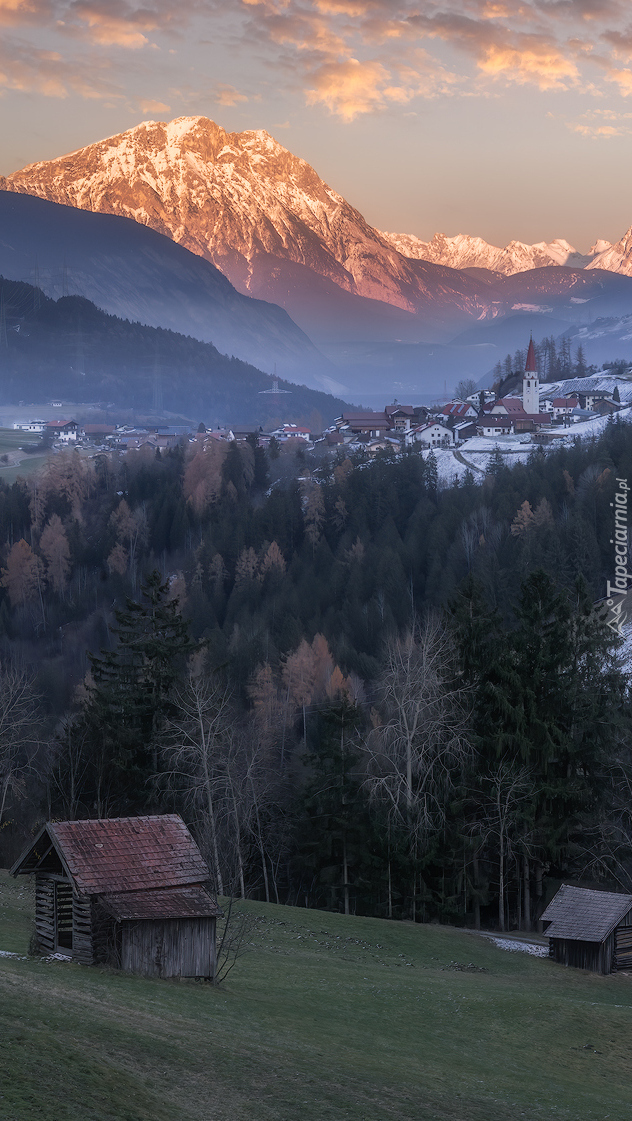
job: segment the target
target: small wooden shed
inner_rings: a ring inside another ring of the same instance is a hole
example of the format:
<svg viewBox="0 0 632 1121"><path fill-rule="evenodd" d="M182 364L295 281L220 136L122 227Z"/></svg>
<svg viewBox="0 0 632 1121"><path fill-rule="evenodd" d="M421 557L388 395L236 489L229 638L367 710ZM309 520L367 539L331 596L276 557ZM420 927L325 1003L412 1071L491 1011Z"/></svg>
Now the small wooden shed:
<svg viewBox="0 0 632 1121"><path fill-rule="evenodd" d="M34 874L36 879L36 927L38 948L45 953L62 953L83 964L108 964L129 972L158 977L213 977L216 963L216 917L222 914L208 889L209 870L181 817L173 815L47 823L11 869L12 875Z"/></svg>
<svg viewBox="0 0 632 1121"><path fill-rule="evenodd" d="M563 884L540 917L546 926L544 932L549 939L549 956L563 964L606 974L620 970L632 968L632 895L593 890Z"/></svg>

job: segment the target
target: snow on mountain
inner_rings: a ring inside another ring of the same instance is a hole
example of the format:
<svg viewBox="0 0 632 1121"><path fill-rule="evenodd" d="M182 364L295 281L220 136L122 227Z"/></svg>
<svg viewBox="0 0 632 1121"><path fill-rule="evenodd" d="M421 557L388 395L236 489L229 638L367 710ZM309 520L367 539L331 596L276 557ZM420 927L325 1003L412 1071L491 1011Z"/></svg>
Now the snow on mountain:
<svg viewBox="0 0 632 1121"><path fill-rule="evenodd" d="M428 261L455 269L482 268L506 275L554 265L576 268L608 266L594 264L595 257L610 249L610 243L600 241L585 255L580 254L565 239L556 239L551 243L541 242L530 245L517 241L512 241L502 248L491 245L480 238L462 234L451 237L437 232L430 242L425 242L413 235L381 232L382 237L403 255L413 259Z"/></svg>
<svg viewBox="0 0 632 1121"><path fill-rule="evenodd" d="M49 162L33 164L0 182L0 187L84 209L127 216L166 235L216 265L241 292L283 302L289 288L308 281L313 273L344 292L414 312L420 304L451 302L468 312L476 309L475 287L469 277L450 278L437 273L428 282L420 268L404 257L372 227L303 160L293 155L264 131L228 132L204 117L184 117L168 123L147 121L124 133Z"/></svg>
<svg viewBox="0 0 632 1121"><path fill-rule="evenodd" d="M588 266L588 268L597 268L632 276L632 227L630 227L619 241L613 244L607 243L596 243L599 247L603 246Z"/></svg>
<svg viewBox="0 0 632 1121"><path fill-rule="evenodd" d="M377 317L388 318L389 333L400 337L407 327L400 321L428 312L465 319L485 312L485 300L477 297L482 286L472 277L403 256L303 160L294 155L264 131L228 132L204 117L185 117L169 122L151 121L58 159L31 165L1 181L1 188L89 210L125 216L147 225L214 263L240 292L280 303L301 324L322 305L324 319L333 315L368 325Z"/></svg>
<svg viewBox="0 0 632 1121"><path fill-rule="evenodd" d="M182 117L168 123L151 121L52 161L37 163L0 180L0 189L90 211L125 217L149 227L215 265L240 293L280 305L321 348L351 343L392 343L447 342L473 322L492 321L517 311L559 315L565 322L591 321L598 315L621 315L630 308L629 275L603 280L603 274L585 272L585 266L608 268L609 253L618 271L627 272L627 249L599 242L584 256L563 239L529 245L515 241L500 249L479 238L438 234L427 244L411 235L385 234L375 229L305 161L292 154L265 131L229 133L205 117Z"/></svg>

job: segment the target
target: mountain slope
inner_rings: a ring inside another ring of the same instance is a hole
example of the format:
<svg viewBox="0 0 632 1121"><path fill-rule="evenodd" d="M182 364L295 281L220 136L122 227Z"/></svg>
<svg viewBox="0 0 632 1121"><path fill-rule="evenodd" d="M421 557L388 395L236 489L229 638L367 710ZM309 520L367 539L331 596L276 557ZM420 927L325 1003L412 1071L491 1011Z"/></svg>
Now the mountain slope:
<svg viewBox="0 0 632 1121"><path fill-rule="evenodd" d="M428 244L406 235L386 235L371 227L357 210L318 177L316 171L263 132L228 133L207 118L193 117L168 122L149 122L55 160L31 165L0 182L9 192L39 196L83 210L127 216L169 238L220 269L240 291L281 305L336 363L340 372L320 372L320 384L334 392L361 395L362 385L348 376L347 346L392 344L447 343L471 325L520 312L557 316L570 324L626 313L632 300L632 276L614 274L598 266L618 249L600 242L584 257L562 240L530 246L515 242L501 250L475 238L437 236ZM255 350L236 352L268 370L269 366ZM198 325L177 327L203 337L204 316L198 316ZM423 371L424 379L446 376L432 365ZM97 294L86 289L84 294L98 301ZM299 376L284 364L287 376Z"/></svg>
<svg viewBox="0 0 632 1121"><path fill-rule="evenodd" d="M30 166L0 182L7 190L31 194L79 208L127 216L168 236L216 265L240 291L276 301L293 313L296 301L305 317L304 281L296 283L296 268L305 269L328 284L328 304L334 303L339 290L354 296L391 305L413 315L420 313L461 320L485 311L478 292L483 286L467 275L442 269L424 275L364 220L363 216L318 177L315 171L261 130L230 134L204 117L180 118L170 123L146 122L131 130L55 160ZM376 309L365 308L365 318L370 320Z"/></svg>
<svg viewBox="0 0 632 1121"><path fill-rule="evenodd" d="M630 227L619 241L613 244L606 244L603 250L587 267L609 270L632 277L632 227Z"/></svg>
<svg viewBox="0 0 632 1121"><path fill-rule="evenodd" d="M211 424L267 423L274 420L302 421L319 413L323 421L330 424L344 406L344 401L300 385L281 382L282 396L270 392L271 378L249 364L219 353L212 345L193 338L108 315L83 297L72 295L52 301L28 284L0 279L0 299L6 331L6 348L0 348L0 404L16 404L22 399L44 402L55 396L69 401L112 403L117 410L130 409L145 413L167 411Z"/></svg>
<svg viewBox="0 0 632 1121"><path fill-rule="evenodd" d="M213 343L220 352L232 354L272 373L275 366L283 376L329 388L330 364L280 307L240 295L216 267L165 237L128 219L86 212L33 197L0 191L0 276L35 283L50 297L77 292L112 314L163 327Z"/></svg>

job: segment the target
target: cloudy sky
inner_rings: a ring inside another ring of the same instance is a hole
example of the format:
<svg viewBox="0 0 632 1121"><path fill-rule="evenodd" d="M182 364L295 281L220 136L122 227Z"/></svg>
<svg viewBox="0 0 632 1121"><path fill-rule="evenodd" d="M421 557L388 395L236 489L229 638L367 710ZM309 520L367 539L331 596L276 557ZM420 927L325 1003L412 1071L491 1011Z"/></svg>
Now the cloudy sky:
<svg viewBox="0 0 632 1121"><path fill-rule="evenodd" d="M632 0L145 0L0 0L0 173L7 174L31 162L60 155L146 120L205 114L232 131L263 128L304 159L379 228L429 237L435 232L477 234L496 244L565 237L583 251L597 238L618 239L632 223L630 180L632 141Z"/></svg>

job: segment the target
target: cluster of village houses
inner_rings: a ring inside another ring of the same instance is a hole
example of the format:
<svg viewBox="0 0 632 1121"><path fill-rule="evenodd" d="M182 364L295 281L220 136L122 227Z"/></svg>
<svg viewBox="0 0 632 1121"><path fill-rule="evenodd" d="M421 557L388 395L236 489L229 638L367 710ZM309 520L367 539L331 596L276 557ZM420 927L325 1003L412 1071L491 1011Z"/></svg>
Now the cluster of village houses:
<svg viewBox="0 0 632 1121"><path fill-rule="evenodd" d="M383 412L365 411L345 411L325 433L316 433L301 425L286 423L266 433L257 425L207 429L202 424L197 432L188 425L132 427L103 424L79 424L74 420L33 420L15 423L14 428L30 433L44 435L59 445L75 445L79 442L123 450L139 448L144 445L165 450L184 441L240 441L255 433L261 446L268 446L273 437L280 445L309 446L319 444L331 447L348 445L351 450L363 448L371 455L383 449L415 446L424 449L457 447L476 436L490 438L520 436L546 443L562 435L572 424L617 412L622 406L617 390L598 387L608 378L591 377L564 383L567 395L555 396L557 385L540 385L536 367L534 347L531 340L522 381L522 393L500 397L493 391L476 391L465 399L451 400L431 407L394 404L386 406Z"/></svg>
<svg viewBox="0 0 632 1121"><path fill-rule="evenodd" d="M490 438L527 435L541 442L548 442L565 434L564 430L575 423L614 413L623 407L610 390L597 388L600 378L576 379L566 385L566 396L555 395L556 386L540 384L536 368L534 348L531 341L522 381L522 393L500 397L493 391L474 392L464 400L452 400L432 407L401 405L396 402L386 407L383 413L344 412L325 436L329 445L346 444L365 447L371 453L393 445L432 448L459 446L476 436Z"/></svg>
<svg viewBox="0 0 632 1121"><path fill-rule="evenodd" d="M139 427L128 425L117 426L100 423L80 425L75 420L58 419L46 420L15 421L13 428L27 433L46 437L56 445L68 446L81 444L89 444L110 449L128 450L146 446L164 449L172 448L184 441L204 441L214 439L222 441L243 440L251 434L256 434L262 446L267 446L274 436L281 444L290 440L311 444L314 438L309 428L287 423L270 432L265 432L257 425L236 426L229 428L206 429L202 424L197 432L191 425L150 425Z"/></svg>

